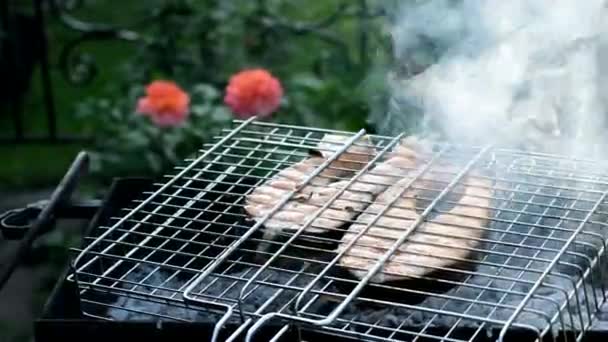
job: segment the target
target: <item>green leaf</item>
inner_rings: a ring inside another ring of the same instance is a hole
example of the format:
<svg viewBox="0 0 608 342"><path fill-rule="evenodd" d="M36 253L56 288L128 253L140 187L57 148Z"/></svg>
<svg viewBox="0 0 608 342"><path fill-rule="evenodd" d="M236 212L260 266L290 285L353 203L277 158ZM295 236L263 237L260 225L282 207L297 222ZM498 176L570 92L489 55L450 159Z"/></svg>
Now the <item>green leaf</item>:
<svg viewBox="0 0 608 342"><path fill-rule="evenodd" d="M199 96L202 101L213 101L219 98L220 94L220 91L212 86L207 84L196 84L192 89L192 98L198 98Z"/></svg>
<svg viewBox="0 0 608 342"><path fill-rule="evenodd" d="M126 136L126 141L127 139L128 143L134 146L145 146L149 145L150 142L149 137L144 134L144 132L136 130L132 130L134 131L129 131Z"/></svg>
<svg viewBox="0 0 608 342"><path fill-rule="evenodd" d="M201 117L206 116L209 112L211 108L211 104L199 104L191 106L191 114L194 116Z"/></svg>
<svg viewBox="0 0 608 342"><path fill-rule="evenodd" d="M291 83L293 86L305 88L313 90L321 90L324 86L324 82L310 74L298 74L291 79Z"/></svg>
<svg viewBox="0 0 608 342"><path fill-rule="evenodd" d="M117 67L117 72L100 86L105 92L93 93L91 98L82 100L75 113L86 128L95 135L95 149L102 157L99 166L108 175L134 171L159 172L166 160L190 153L203 144L213 142L210 137L234 117L231 112L222 102L225 84L234 73L245 68L262 67L269 69L282 81L286 93L280 110L270 119L275 122L332 128L356 129L369 117L368 104L382 102L385 69L390 67L383 58L382 68L374 69L346 63L345 53L349 59L356 61L358 31L351 20L338 20L326 29L348 44L349 51L339 52L312 33L293 35L275 24L272 17L296 21L313 22L334 10L340 0L311 2L310 6L301 7L284 0L267 0L263 5L271 16L261 13L258 2L203 0L187 0L171 1L157 0L154 6L148 6L146 12L161 11L183 1L186 5L177 13L170 11L156 24L143 31L144 41L133 46L133 51ZM145 94L145 86L155 79L167 79L175 81L189 93L191 100L191 116L183 128L159 130L147 117L134 114L138 99ZM369 39L370 59L374 59L378 39ZM163 134L164 143L160 143L158 134ZM261 37L260 32L270 32L266 37ZM385 112L378 104L376 112ZM372 19L370 34L375 27Z"/></svg>
<svg viewBox="0 0 608 342"><path fill-rule="evenodd" d="M152 152L148 152L144 154L145 159L147 162L151 170L155 173L159 173L162 169L162 162L158 155Z"/></svg>
<svg viewBox="0 0 608 342"><path fill-rule="evenodd" d="M216 106L212 111L211 116L214 121L219 122L226 122L232 119L233 115L229 108L228 108L224 106Z"/></svg>

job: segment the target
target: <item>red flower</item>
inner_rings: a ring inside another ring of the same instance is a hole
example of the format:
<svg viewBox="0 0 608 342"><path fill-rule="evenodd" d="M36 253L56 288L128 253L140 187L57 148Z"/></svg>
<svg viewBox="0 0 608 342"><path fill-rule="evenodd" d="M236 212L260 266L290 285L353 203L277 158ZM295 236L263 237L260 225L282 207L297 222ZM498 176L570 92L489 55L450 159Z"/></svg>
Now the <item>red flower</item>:
<svg viewBox="0 0 608 342"><path fill-rule="evenodd" d="M244 119L256 115L260 117L266 117L278 109L283 95L283 90L280 82L267 71L263 69L252 69L242 71L232 76L226 89L224 101L232 110L237 118Z"/></svg>
<svg viewBox="0 0 608 342"><path fill-rule="evenodd" d="M136 111L140 114L147 116L157 125L161 127L179 126L186 120L189 114L189 106L190 100L189 95L173 82L160 80L150 83L146 88L146 96L138 100Z"/></svg>

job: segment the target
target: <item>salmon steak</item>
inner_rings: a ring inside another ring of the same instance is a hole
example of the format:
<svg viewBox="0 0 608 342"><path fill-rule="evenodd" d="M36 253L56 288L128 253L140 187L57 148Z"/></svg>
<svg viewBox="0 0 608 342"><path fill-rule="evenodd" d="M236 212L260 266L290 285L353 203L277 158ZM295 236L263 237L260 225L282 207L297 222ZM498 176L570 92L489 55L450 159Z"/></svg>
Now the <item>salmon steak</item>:
<svg viewBox="0 0 608 342"><path fill-rule="evenodd" d="M456 176L459 170L450 165L431 168L411 184L414 176L405 177L378 196L375 200L347 231L344 235L337 249L337 253L343 253L338 262L340 266L346 269L357 279L362 279L375 264L396 244L397 240L405 234L407 238L388 259L381 269L370 280L375 283L381 283L405 280L424 276L441 269L466 262L481 239L484 231L484 225L489 216L491 195L491 182L485 178L474 175L465 176L461 184L452 189L440 203L445 202L453 195L459 195L460 199L451 201L455 202L450 210L437 213L433 219L426 218L422 221L419 205L422 189L428 189L429 185L442 177L447 178L442 184L447 186L450 179ZM416 221L421 221L416 227Z"/></svg>
<svg viewBox="0 0 608 342"><path fill-rule="evenodd" d="M326 167L304 184L307 179L325 163L346 141L347 137L331 135L326 135L308 157L282 170L261 185L257 187L245 198L245 210L249 217L257 222L263 220L286 196L290 196L288 201L263 222L266 229L265 237L270 238L284 231L297 231L305 221L319 210L329 196L327 190L331 184L350 177L367 165L375 155L375 149L367 136L360 139ZM343 212L339 213L332 212L327 215L332 215L339 219L349 219L349 214ZM317 233L326 230L310 225L306 232ZM344 211L347 206L353 206L350 201L336 203L346 204L341 208L335 208Z"/></svg>
<svg viewBox="0 0 608 342"><path fill-rule="evenodd" d="M390 153L384 161L377 164L372 168L359 174L356 179L352 179L353 175L371 161L375 155L375 151L371 148L358 151L354 149L348 151L334 162L341 167L340 171L329 166L295 194L278 210L264 222L267 232L265 239L282 232L293 232L301 228L304 223L313 220L305 229L306 233L321 234L348 225L373 202L374 198L413 170L418 162L415 157L422 145L412 138L404 140ZM318 167L326 161L322 156L308 158L281 171L274 177L253 191L247 198L246 212L256 220L260 220L279 203L283 197L292 191ZM354 152L359 152L358 159L354 158ZM337 180L339 176L351 178ZM343 167L346 163L350 164L348 168Z"/></svg>

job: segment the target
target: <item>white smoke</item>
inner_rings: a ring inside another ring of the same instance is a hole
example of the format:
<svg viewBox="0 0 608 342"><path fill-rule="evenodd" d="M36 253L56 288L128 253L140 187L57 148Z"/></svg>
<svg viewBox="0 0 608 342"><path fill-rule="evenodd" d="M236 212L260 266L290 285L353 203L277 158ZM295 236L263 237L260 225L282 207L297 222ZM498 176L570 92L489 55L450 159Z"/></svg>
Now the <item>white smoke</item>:
<svg viewBox="0 0 608 342"><path fill-rule="evenodd" d="M415 77L393 79L393 104L409 112L413 108L423 113L428 124L438 128L447 138L469 143L512 143L554 152L577 153L588 152L592 146L603 142L606 113L606 70L608 58L604 34L608 33L605 0L442 0L411 1L400 1L398 13L394 18L392 29L396 59L406 64L424 44L433 46L438 56L436 62ZM576 145L570 143L557 147L556 141L577 141ZM387 125L394 129L398 129L398 125Z"/></svg>

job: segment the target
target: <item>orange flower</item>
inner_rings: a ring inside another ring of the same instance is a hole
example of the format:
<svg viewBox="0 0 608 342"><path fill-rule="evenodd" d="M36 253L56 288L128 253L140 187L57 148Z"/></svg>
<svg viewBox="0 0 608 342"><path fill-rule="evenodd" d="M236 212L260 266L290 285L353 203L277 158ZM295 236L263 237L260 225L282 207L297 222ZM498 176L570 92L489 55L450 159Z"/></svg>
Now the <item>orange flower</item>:
<svg viewBox="0 0 608 342"><path fill-rule="evenodd" d="M280 82L267 71L263 69L251 69L242 71L232 76L226 89L224 101L232 110L236 117L243 119L256 115L260 117L267 117L279 108L283 92Z"/></svg>
<svg viewBox="0 0 608 342"><path fill-rule="evenodd" d="M147 116L157 125L161 127L179 126L186 120L189 114L189 106L190 100L189 95L173 82L169 81L158 80L149 84L146 88L146 96L139 99L136 110L139 114Z"/></svg>

